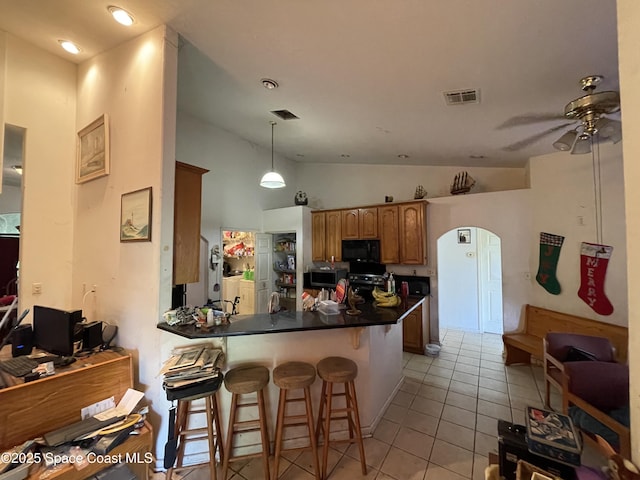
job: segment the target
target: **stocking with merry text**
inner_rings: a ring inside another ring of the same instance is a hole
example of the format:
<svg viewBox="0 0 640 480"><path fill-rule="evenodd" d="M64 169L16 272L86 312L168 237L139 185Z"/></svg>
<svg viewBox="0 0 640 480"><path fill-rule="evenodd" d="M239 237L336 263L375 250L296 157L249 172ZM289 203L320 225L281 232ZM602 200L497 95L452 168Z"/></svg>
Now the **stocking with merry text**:
<svg viewBox="0 0 640 480"><path fill-rule="evenodd" d="M580 260L581 270L581 285L577 295L597 313L601 315L609 315L615 310L604 292L604 285L606 272L613 247L604 245L587 243L583 242L581 245L581 256Z"/></svg>
<svg viewBox="0 0 640 480"><path fill-rule="evenodd" d="M556 275L556 271L559 257L564 238L563 236L556 235L548 233L540 232L540 249L539 268L536 277L537 282L546 290L550 293L556 295L560 294L561 288Z"/></svg>

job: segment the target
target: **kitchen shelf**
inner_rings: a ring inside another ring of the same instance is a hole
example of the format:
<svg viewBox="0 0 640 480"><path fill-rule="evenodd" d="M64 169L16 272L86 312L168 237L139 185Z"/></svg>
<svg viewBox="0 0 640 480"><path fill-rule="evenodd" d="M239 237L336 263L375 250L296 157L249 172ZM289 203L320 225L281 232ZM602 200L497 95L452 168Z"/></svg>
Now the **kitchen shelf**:
<svg viewBox="0 0 640 480"><path fill-rule="evenodd" d="M296 288L297 284L293 283L285 283L278 281L276 281L276 286L286 288Z"/></svg>
<svg viewBox="0 0 640 480"><path fill-rule="evenodd" d="M274 268L274 271L278 273L292 274L296 274L296 270L288 269L282 269Z"/></svg>

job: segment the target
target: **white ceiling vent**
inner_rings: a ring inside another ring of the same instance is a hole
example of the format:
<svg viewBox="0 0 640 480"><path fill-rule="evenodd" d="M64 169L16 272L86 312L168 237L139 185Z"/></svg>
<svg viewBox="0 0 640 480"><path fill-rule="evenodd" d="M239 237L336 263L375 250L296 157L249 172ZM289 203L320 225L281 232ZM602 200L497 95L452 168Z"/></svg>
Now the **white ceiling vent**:
<svg viewBox="0 0 640 480"><path fill-rule="evenodd" d="M443 92L447 105L459 105L473 103L479 103L480 99L480 93L478 89L468 89L466 90L459 90L455 91Z"/></svg>

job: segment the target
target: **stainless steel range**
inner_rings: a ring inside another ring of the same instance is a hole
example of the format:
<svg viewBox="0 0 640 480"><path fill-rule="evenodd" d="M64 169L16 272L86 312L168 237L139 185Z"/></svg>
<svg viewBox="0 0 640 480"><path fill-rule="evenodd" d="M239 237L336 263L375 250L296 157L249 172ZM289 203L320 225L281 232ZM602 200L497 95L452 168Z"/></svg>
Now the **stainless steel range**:
<svg viewBox="0 0 640 480"><path fill-rule="evenodd" d="M369 297L374 287L385 288L385 279L384 275L386 271L386 267L383 265L375 263L363 262L350 262L350 271L348 277L350 287L358 291L358 294Z"/></svg>

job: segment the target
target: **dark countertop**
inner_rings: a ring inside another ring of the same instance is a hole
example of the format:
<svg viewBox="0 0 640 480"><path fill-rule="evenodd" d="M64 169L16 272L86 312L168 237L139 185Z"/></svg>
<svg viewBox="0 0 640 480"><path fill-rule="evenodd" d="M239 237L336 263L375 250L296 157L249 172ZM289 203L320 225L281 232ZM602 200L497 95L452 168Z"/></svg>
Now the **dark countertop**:
<svg viewBox="0 0 640 480"><path fill-rule="evenodd" d="M358 309L363 312L357 316L346 315L346 308L335 315L325 315L318 312L284 311L274 314L239 315L231 317L231 323L218 326L204 327L198 327L194 325L170 326L165 321L158 324L156 328L191 339L200 338L235 336L274 333L294 332L314 330L390 325L397 323L424 301L425 297L415 296L410 296L397 308L376 307L370 302L358 305Z"/></svg>

